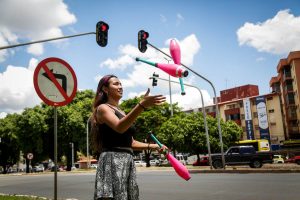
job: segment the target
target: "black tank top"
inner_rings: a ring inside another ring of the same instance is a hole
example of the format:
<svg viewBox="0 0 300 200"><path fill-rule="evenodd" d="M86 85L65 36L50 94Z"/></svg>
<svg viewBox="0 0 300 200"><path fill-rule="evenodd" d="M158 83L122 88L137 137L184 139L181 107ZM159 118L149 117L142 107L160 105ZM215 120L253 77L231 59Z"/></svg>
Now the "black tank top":
<svg viewBox="0 0 300 200"><path fill-rule="evenodd" d="M102 147L108 149L110 149L116 147L131 147L132 145L132 137L133 137L135 133L135 129L134 126L129 127L124 133L119 133L115 131L106 124L104 122L103 124L99 124L99 131L101 135L102 133ZM110 106L115 112L115 115L120 119L121 119L125 116L117 110Z"/></svg>

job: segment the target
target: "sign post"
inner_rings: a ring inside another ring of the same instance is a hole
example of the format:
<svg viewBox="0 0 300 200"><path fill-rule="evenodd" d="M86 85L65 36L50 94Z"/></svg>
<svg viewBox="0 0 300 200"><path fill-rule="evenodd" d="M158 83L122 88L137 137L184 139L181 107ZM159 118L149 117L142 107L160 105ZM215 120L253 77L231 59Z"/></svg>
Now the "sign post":
<svg viewBox="0 0 300 200"><path fill-rule="evenodd" d="M51 57L43 60L38 64L34 72L34 77L33 75L35 89L38 95L47 105L54 106L54 200L57 200L57 107L66 105L70 103L76 95L77 87L77 79L75 74L73 70L69 64L63 60L58 58Z"/></svg>

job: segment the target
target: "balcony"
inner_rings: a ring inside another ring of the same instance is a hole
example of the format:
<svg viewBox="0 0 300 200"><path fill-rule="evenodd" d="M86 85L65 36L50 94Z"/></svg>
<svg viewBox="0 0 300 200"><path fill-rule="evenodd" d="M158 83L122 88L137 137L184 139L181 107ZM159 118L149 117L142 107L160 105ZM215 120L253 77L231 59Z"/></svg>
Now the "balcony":
<svg viewBox="0 0 300 200"><path fill-rule="evenodd" d="M296 120L297 118L297 114L296 110L297 112L297 107L295 106L290 106L287 110L287 115L288 119L292 120Z"/></svg>
<svg viewBox="0 0 300 200"><path fill-rule="evenodd" d="M289 84L285 86L284 89L286 92L293 91L293 85L291 84Z"/></svg>
<svg viewBox="0 0 300 200"><path fill-rule="evenodd" d="M285 103L287 106L292 105L296 104L295 103L294 94L295 93L291 92L287 94L285 99Z"/></svg>

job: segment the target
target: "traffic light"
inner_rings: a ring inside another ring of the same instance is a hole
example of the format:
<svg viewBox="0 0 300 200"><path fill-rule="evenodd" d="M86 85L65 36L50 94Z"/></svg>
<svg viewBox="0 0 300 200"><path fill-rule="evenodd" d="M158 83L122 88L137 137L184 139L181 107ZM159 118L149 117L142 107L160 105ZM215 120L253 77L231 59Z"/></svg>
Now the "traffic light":
<svg viewBox="0 0 300 200"><path fill-rule="evenodd" d="M140 30L138 33L138 47L139 51L143 53L146 52L147 48L147 43L148 45L147 38L149 37L149 33L144 31L145 30Z"/></svg>
<svg viewBox="0 0 300 200"><path fill-rule="evenodd" d="M157 74L153 73L152 82L152 86L154 86L152 87L157 86L157 82L158 80L154 77L159 77L159 74Z"/></svg>
<svg viewBox="0 0 300 200"><path fill-rule="evenodd" d="M108 32L109 26L108 24L102 21L101 21L97 23L96 28L96 40L99 46L104 47L107 45L108 36Z"/></svg>

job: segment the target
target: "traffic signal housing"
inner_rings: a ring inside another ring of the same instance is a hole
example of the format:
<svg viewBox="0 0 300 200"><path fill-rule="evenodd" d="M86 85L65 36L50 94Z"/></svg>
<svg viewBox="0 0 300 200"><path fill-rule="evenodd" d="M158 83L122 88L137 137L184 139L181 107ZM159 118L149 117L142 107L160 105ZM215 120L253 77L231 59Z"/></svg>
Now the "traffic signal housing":
<svg viewBox="0 0 300 200"><path fill-rule="evenodd" d="M152 82L152 86L154 86L152 87L157 86L157 81L159 81L155 78L160 76L158 75L160 74L157 74L153 73Z"/></svg>
<svg viewBox="0 0 300 200"><path fill-rule="evenodd" d="M106 23L102 21L99 21L96 26L96 40L99 46L104 47L107 45L108 39L108 33L109 25Z"/></svg>
<svg viewBox="0 0 300 200"><path fill-rule="evenodd" d="M139 51L143 53L146 52L147 48L147 44L148 44L147 38L149 37L149 33L143 30L140 30L138 33L138 47Z"/></svg>

